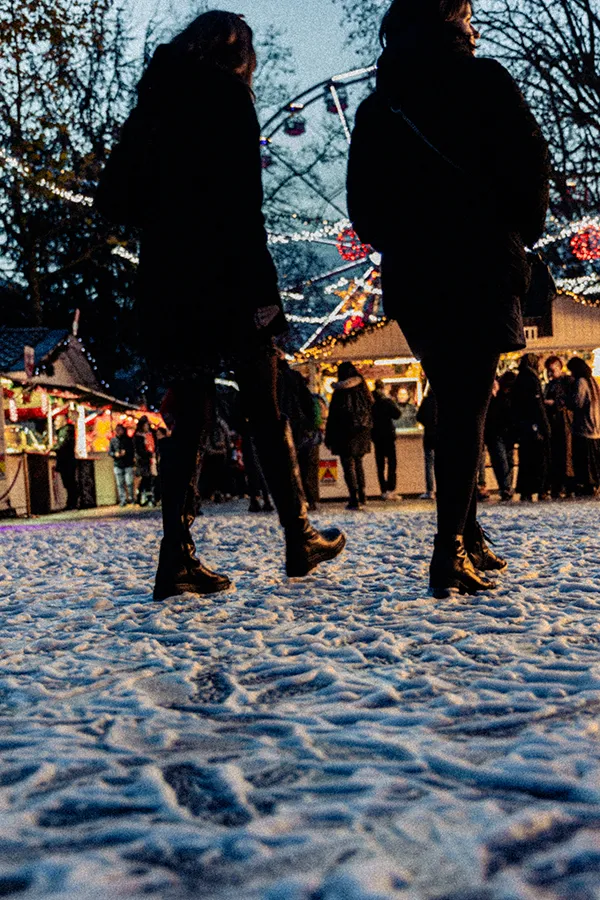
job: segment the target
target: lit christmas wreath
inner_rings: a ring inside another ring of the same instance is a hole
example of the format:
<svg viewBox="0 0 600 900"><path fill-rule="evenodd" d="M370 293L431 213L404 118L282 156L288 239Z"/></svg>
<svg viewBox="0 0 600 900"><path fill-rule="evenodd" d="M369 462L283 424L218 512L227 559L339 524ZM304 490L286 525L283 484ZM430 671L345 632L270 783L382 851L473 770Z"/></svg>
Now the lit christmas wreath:
<svg viewBox="0 0 600 900"><path fill-rule="evenodd" d="M590 261L600 259L600 228L592 226L579 232L572 237L570 242L573 255L580 261Z"/></svg>
<svg viewBox="0 0 600 900"><path fill-rule="evenodd" d="M357 262L365 258L373 251L370 245L362 243L353 228L348 226L339 233L336 246L340 255L345 261L352 262Z"/></svg>

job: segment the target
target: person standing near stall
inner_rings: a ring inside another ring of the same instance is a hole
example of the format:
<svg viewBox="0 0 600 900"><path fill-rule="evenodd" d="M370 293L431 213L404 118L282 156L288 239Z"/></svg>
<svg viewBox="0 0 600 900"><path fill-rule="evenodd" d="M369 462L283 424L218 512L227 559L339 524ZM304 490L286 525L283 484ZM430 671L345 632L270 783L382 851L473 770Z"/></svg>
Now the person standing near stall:
<svg viewBox="0 0 600 900"><path fill-rule="evenodd" d="M160 411L173 423L171 435L161 443L161 468L163 532L153 598L161 600L187 592L201 595L227 590L232 584L228 576L211 570L197 557L190 530L193 520L190 485L195 482L206 439L215 415L215 374L233 370L261 464L284 531L287 575L303 577L324 561L335 558L344 548L345 536L335 528L319 532L310 524L289 422L281 415L277 400L277 359L273 339L287 330L274 265L268 249L262 206L260 131L251 87L257 63L251 28L239 14L217 10L201 14L173 40L158 47L138 87L138 102L123 129L120 143L109 160L97 197L102 212L115 220L136 222L142 231L136 308L149 368L169 389Z"/></svg>
<svg viewBox="0 0 600 900"><path fill-rule="evenodd" d="M396 319L432 385L438 405L438 440L435 459L438 526L430 569L432 595L443 598L452 590L474 593L494 586L482 572L506 568L506 562L490 551L476 517L476 475L482 447L485 418L500 354L525 347L520 299L527 291L531 275L524 246L533 246L543 232L548 202L548 146L519 88L504 67L494 60L475 58L478 34L472 22L472 4L463 0L394 0L383 20L380 37L384 50L378 64L377 89L360 105L352 138L348 175L349 215L361 240L382 252L383 305L387 316ZM466 374L458 389L450 376L460 357Z"/></svg>
<svg viewBox="0 0 600 900"><path fill-rule="evenodd" d="M66 510L74 510L78 508L79 500L79 489L77 481L76 436L75 426L71 423L65 415L60 415L55 422L56 432L56 438L54 446L56 457L56 470L60 475L67 495Z"/></svg>
<svg viewBox="0 0 600 900"><path fill-rule="evenodd" d="M550 426L551 455L550 472L550 491L553 499L572 496L574 480L572 436L573 414L570 404L573 387L573 378L563 373L563 362L558 356L550 356L544 363L548 378L544 394L544 401Z"/></svg>
<svg viewBox="0 0 600 900"><path fill-rule="evenodd" d="M572 357L566 365L574 379L570 404L573 410L573 456L576 490L580 496L594 496L600 485L600 390L589 366L584 360L578 357Z"/></svg>
<svg viewBox="0 0 600 900"><path fill-rule="evenodd" d="M383 501L399 499L396 494L397 475L396 431L395 422L401 417L402 412L397 403L385 393L385 383L379 378L375 383L375 388L372 395L373 399L373 406L372 410L373 424L372 437L374 446L378 478Z"/></svg>
<svg viewBox="0 0 600 900"><path fill-rule="evenodd" d="M121 507L134 503L134 446L133 441L122 424L117 424L115 434L110 441L109 454L113 460L113 466L119 501Z"/></svg>
<svg viewBox="0 0 600 900"><path fill-rule="evenodd" d="M338 368L338 382L334 384L334 393L330 404L325 433L325 443L329 450L340 457L349 496L348 510L360 510L366 503L366 483L363 462L363 458L371 451L371 435L373 426L372 407L374 402L364 379L352 363L343 361Z"/></svg>
<svg viewBox="0 0 600 900"><path fill-rule="evenodd" d="M519 467L516 490L522 502L532 502L534 494L538 496L538 500L547 500L549 496L550 458L550 428L543 397L543 391L539 376L539 358L533 353L527 353L520 359L519 372L512 390L512 412L519 449L518 453Z"/></svg>

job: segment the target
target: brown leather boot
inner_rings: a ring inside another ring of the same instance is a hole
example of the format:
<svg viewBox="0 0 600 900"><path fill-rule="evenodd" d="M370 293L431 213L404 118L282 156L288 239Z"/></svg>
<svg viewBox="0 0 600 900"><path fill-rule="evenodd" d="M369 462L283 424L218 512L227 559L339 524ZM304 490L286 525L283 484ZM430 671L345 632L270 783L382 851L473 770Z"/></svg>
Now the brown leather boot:
<svg viewBox="0 0 600 900"><path fill-rule="evenodd" d="M465 545L468 554L474 567L481 571L495 571L500 572L505 570L508 566L508 562L504 559L496 554L490 547L486 541L492 541L482 528L478 521L476 522L473 532L468 538L465 535Z"/></svg>
<svg viewBox="0 0 600 900"><path fill-rule="evenodd" d="M285 533L286 549L286 572L289 577L301 577L306 575L322 562L334 558L343 551L346 541L344 534L335 528L319 531L313 527L308 519L306 502L291 428L287 419L282 417L274 429L264 430L254 436L261 466Z"/></svg>
<svg viewBox="0 0 600 900"><path fill-rule="evenodd" d="M202 595L220 592L228 589L232 583L227 576L213 572L198 559L190 529L195 517L194 486L198 463L196 449L179 446L172 438L164 438L160 443L160 471L162 498L163 538L161 546L153 596L155 600L162 600L188 592Z"/></svg>
<svg viewBox="0 0 600 900"><path fill-rule="evenodd" d="M430 589L435 599L444 599L451 595L452 590L457 590L462 594L475 594L479 591L495 589L496 584L477 573L465 549L463 535L454 535L442 538L439 534L435 536L434 551L430 567Z"/></svg>

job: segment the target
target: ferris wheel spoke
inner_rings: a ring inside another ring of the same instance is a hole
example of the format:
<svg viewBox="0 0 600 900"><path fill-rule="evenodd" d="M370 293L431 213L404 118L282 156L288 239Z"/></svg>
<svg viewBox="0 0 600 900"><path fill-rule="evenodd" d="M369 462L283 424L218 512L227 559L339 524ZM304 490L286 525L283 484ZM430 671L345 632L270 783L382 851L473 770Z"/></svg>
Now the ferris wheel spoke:
<svg viewBox="0 0 600 900"><path fill-rule="evenodd" d="M304 174L300 172L281 154L272 148L273 155L299 179L305 184L327 204L337 211L341 216L345 218L347 213L334 202L326 196L324 192L316 185Z"/></svg>
<svg viewBox="0 0 600 900"><path fill-rule="evenodd" d="M347 119L337 89L334 84L330 84L330 89L337 111L340 120L349 146L351 142L351 133Z"/></svg>

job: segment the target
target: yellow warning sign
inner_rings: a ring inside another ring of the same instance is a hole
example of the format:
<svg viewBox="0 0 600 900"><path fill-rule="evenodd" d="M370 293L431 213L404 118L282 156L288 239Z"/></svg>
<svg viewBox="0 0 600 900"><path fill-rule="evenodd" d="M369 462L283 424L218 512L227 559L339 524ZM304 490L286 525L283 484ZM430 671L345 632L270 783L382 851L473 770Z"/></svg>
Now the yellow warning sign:
<svg viewBox="0 0 600 900"><path fill-rule="evenodd" d="M319 477L320 483L324 485L331 484L336 484L338 480L338 459L332 459L330 460L320 460L319 467Z"/></svg>

